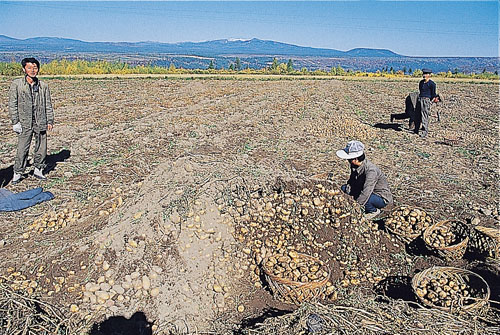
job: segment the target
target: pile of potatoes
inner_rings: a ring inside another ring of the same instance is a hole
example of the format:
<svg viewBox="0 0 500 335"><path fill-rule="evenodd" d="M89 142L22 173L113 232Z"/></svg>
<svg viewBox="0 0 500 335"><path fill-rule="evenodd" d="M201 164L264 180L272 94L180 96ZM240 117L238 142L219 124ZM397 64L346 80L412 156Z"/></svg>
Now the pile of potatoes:
<svg viewBox="0 0 500 335"><path fill-rule="evenodd" d="M427 214L424 210L420 209L403 206L394 210L389 217L386 222L387 228L396 234L405 237L415 237L419 235L428 227L433 223L431 216Z"/></svg>
<svg viewBox="0 0 500 335"><path fill-rule="evenodd" d="M466 305L471 299L471 292L470 288L467 284L461 283L458 276L444 272L439 274L436 278L430 279L424 279L419 282L415 290L415 292L420 299L427 304L442 307L454 307Z"/></svg>
<svg viewBox="0 0 500 335"><path fill-rule="evenodd" d="M283 181L279 180L271 187L253 186L249 192L234 192L235 197L228 209L228 213L233 217L235 224L233 235L241 245L240 257L244 258L239 266L243 271L249 270L249 278L257 288L261 288L264 283L261 278L264 273L282 283L290 282L290 294L274 293L279 300L304 301L317 298L336 300L339 286L331 283L326 260L334 259L344 266L354 269L369 266L357 264L366 261L359 258L355 247L355 243L379 244L381 235L377 225L365 220L358 204L340 191L338 187L331 182L312 179L308 181L299 180ZM379 271L362 271L360 276L352 281L362 283L381 281L383 274ZM296 258L296 253L323 260L314 262L305 258ZM280 286L281 291L288 289Z"/></svg>
<svg viewBox="0 0 500 335"><path fill-rule="evenodd" d="M19 271L17 271L12 267L7 269L8 275L4 277L0 276L0 283L4 282L9 283L10 287L15 291L25 291L29 295L33 294L35 291L39 291L41 288L36 280L29 279L26 275Z"/></svg>
<svg viewBox="0 0 500 335"><path fill-rule="evenodd" d="M329 243L320 243L316 240L317 230L324 226L339 228L341 224L356 224L361 219L360 211L353 206L338 189L328 188L319 183L315 185L282 191L276 191L266 194L256 192L252 194L249 200L245 201L238 199L234 202L234 207L237 213L236 218L239 225L234 236L242 243L246 244L247 253L257 255L257 263L270 254L285 254L291 249L311 255L318 251L330 247Z"/></svg>
<svg viewBox="0 0 500 335"><path fill-rule="evenodd" d="M242 252L252 264L241 264L245 268L250 268L250 279L254 282L256 287L260 287L260 271L263 260L272 255L288 256L291 251L305 254L317 258L320 252L326 252L330 257L334 257L333 250L334 242L329 240L318 242L318 231L324 227L338 229L342 225L356 225L363 219L360 209L351 201L335 186L318 182L304 183L300 181L298 184L291 182L266 192L259 187L254 187L248 199L237 198L230 209L230 213L236 221L234 236L242 245ZM313 273L305 273L306 276L314 277Z"/></svg>
<svg viewBox="0 0 500 335"><path fill-rule="evenodd" d="M436 248L443 248L451 245L456 243L459 238L452 230L449 226L440 226L433 230L429 234L425 235L424 239L427 245Z"/></svg>
<svg viewBox="0 0 500 335"><path fill-rule="evenodd" d="M296 282L306 283L311 282L319 282L323 281L329 277L329 274L322 260L310 257L304 257L295 251L292 250L285 255L281 254L282 255L271 256L267 259L264 265L267 273L268 273L281 278Z"/></svg>
<svg viewBox="0 0 500 335"><path fill-rule="evenodd" d="M30 226L29 224L28 230L36 233L49 232L55 231L59 229L63 228L72 223L76 222L80 217L80 213L76 210L66 208L61 211L57 213L53 212L44 214L39 218L34 221Z"/></svg>

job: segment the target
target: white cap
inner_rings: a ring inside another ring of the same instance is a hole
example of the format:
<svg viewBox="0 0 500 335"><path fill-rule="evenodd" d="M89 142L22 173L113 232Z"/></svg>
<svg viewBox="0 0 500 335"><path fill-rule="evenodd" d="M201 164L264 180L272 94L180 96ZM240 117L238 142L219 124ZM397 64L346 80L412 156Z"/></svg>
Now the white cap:
<svg viewBox="0 0 500 335"><path fill-rule="evenodd" d="M356 158L360 156L364 153L364 145L360 141L354 140L349 142L348 142L346 147L343 149L337 151L336 153L339 158L344 159L352 159Z"/></svg>

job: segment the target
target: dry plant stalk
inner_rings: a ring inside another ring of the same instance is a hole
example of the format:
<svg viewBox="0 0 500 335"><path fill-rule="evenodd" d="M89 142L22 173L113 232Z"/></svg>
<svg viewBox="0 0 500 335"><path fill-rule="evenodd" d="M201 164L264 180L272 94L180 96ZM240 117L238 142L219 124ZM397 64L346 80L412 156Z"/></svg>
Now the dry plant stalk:
<svg viewBox="0 0 500 335"><path fill-rule="evenodd" d="M35 298L14 292L9 285L0 282L0 334L19 335L63 335L78 334L87 327L79 321L65 316L58 308Z"/></svg>
<svg viewBox="0 0 500 335"><path fill-rule="evenodd" d="M241 333L247 335L260 335L283 334L294 335L311 333L308 328L308 320L312 314L316 314L321 320L319 329L313 334L342 334L365 335L398 334L443 335L461 334L465 335L482 334L499 334L500 326L495 321L496 315L489 315L487 320L470 314L458 316L441 310L422 308L422 306L412 307L406 302L401 300L392 300L387 303L377 302L371 300L361 299L352 306L328 305L304 303L299 309L292 313L266 320L252 329L245 329ZM490 321L489 325L485 321Z"/></svg>

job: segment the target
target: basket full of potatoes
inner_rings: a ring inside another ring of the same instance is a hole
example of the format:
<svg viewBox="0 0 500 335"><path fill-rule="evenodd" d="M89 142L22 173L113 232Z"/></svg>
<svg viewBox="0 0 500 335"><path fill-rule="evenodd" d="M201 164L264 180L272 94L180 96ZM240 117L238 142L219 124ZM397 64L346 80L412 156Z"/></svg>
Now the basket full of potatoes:
<svg viewBox="0 0 500 335"><path fill-rule="evenodd" d="M385 222L385 226L388 232L394 235L404 242L409 243L421 235L423 231L434 223L433 219L427 212L420 208L408 206L401 206L393 209L390 215Z"/></svg>
<svg viewBox="0 0 500 335"><path fill-rule="evenodd" d="M322 261L317 258L291 250L285 254L277 254L265 258L263 262L263 272L275 298L288 303L292 303L298 305L305 301L311 301L328 293L328 288L333 288L333 286L328 287L330 272L329 267Z"/></svg>
<svg viewBox="0 0 500 335"><path fill-rule="evenodd" d="M412 279L412 289L420 301L425 305L447 311L465 311L479 309L483 307L487 308L490 295L490 288L484 279L476 273L463 269L451 267L432 267L416 274Z"/></svg>
<svg viewBox="0 0 500 335"><path fill-rule="evenodd" d="M466 250L469 239L470 230L467 224L458 220L444 220L434 224L426 229L423 234L423 239L426 245L429 249L434 250L442 257L448 260L454 260L462 258Z"/></svg>

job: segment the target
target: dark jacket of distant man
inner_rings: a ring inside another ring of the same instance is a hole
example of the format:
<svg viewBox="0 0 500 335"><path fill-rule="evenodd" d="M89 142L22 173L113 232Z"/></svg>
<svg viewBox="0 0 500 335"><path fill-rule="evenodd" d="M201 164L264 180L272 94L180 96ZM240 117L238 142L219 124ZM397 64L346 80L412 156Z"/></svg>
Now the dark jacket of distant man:
<svg viewBox="0 0 500 335"><path fill-rule="evenodd" d="M431 101L437 102L436 85L430 78L432 71L428 69L423 69L423 75L424 79L419 82L419 95L417 103L415 123L415 127L414 132L422 137L426 137L428 133L429 128L429 124L431 105Z"/></svg>

